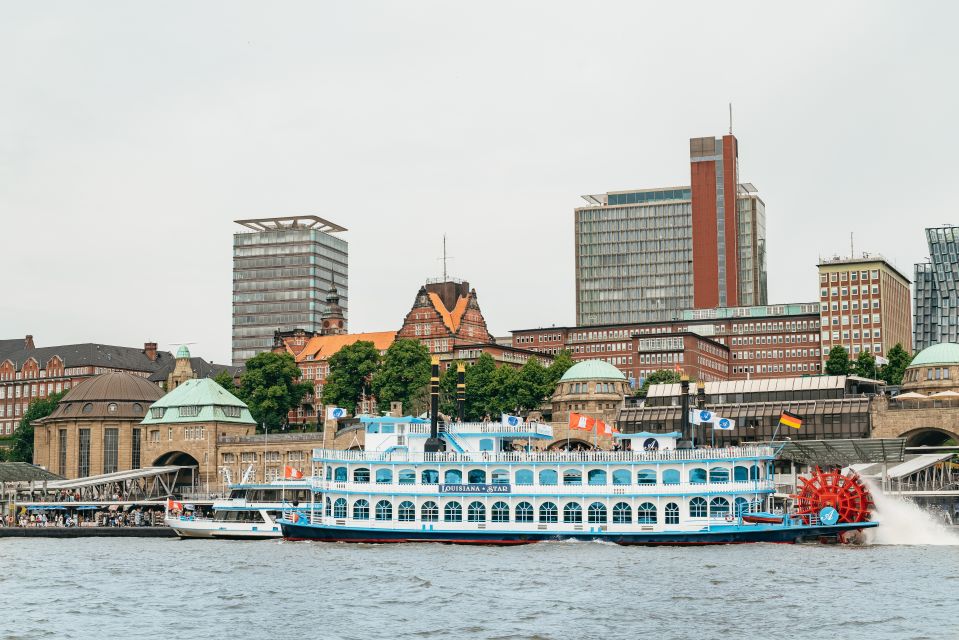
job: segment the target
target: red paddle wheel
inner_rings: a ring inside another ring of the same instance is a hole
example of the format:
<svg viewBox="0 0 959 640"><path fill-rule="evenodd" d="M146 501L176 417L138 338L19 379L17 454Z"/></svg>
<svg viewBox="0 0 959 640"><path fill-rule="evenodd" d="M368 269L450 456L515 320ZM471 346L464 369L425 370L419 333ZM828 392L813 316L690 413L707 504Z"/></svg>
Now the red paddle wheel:
<svg viewBox="0 0 959 640"><path fill-rule="evenodd" d="M857 473L850 471L846 476L837 471L823 471L817 467L810 478L799 477L802 486L796 498L796 514L804 516L808 523L809 515L816 514L829 505L838 511L840 523L868 522L873 504L870 492Z"/></svg>

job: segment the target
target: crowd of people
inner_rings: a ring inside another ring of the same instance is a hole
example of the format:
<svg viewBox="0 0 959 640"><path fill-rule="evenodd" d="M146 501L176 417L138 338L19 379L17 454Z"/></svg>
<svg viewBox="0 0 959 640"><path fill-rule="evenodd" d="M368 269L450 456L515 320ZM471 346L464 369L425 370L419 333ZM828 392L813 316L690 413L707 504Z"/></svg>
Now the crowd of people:
<svg viewBox="0 0 959 640"><path fill-rule="evenodd" d="M9 514L0 520L1 526L36 527L128 527L159 526L163 524L164 511L162 509L136 507L127 511L113 510L83 510L85 511L23 509L17 515Z"/></svg>

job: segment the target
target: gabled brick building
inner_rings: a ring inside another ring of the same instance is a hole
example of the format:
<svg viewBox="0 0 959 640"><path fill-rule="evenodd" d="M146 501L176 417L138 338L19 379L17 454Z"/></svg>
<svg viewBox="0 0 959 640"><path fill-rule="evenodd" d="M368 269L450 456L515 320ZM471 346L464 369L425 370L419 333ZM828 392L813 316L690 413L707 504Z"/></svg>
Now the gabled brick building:
<svg viewBox="0 0 959 640"><path fill-rule="evenodd" d="M494 342L479 306L475 289L470 289L468 282L455 280L441 282L429 282L419 289L413 305L397 335L398 339L417 339L424 343L432 354L448 354L458 345Z"/></svg>

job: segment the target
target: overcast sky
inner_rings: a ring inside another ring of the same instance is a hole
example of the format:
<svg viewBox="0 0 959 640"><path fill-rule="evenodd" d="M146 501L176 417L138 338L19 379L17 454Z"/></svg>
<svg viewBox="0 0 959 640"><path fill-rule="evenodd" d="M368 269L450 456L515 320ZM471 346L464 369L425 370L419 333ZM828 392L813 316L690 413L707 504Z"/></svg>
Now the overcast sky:
<svg viewBox="0 0 959 640"><path fill-rule="evenodd" d="M356 331L397 330L424 280L441 274L441 237L447 232L452 274L471 281L492 332L574 322L573 213L583 193L689 184L688 138L726 133L730 100L740 149L740 178L756 184L767 207L770 302L811 301L817 297L817 257L849 252L849 232L854 230L856 249L883 253L911 279L913 263L927 256L923 227L958 222L955 190L959 147L958 4L947 2L858 3L344 2L20 2L0 1L0 308L0 339L33 334L39 346L89 341L135 346L192 342L194 355L230 362L232 237L235 219L315 213L346 227L350 251L350 329Z"/></svg>

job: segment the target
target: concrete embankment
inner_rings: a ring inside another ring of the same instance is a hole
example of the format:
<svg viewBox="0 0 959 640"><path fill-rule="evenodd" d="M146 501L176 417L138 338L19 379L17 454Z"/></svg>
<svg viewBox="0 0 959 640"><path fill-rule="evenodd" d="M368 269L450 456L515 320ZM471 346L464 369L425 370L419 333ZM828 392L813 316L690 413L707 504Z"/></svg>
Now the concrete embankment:
<svg viewBox="0 0 959 640"><path fill-rule="evenodd" d="M0 527L0 538L9 537L52 538L103 537L145 537L156 538L160 537L173 538L177 536L171 528L165 527Z"/></svg>

